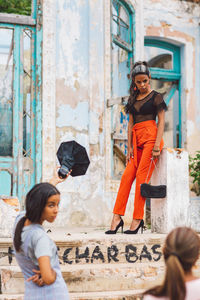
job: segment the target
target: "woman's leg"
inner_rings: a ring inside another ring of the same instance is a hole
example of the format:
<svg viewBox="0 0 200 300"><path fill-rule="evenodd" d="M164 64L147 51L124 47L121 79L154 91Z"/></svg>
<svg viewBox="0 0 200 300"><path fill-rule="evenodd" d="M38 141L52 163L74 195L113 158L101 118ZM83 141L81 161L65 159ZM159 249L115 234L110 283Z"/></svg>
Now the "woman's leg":
<svg viewBox="0 0 200 300"><path fill-rule="evenodd" d="M149 182L150 179L155 166L152 162L151 167L150 172L149 167L151 162L152 155L152 151L154 144L155 143L145 143L143 149L139 165L137 170L136 177L136 186L134 204L134 208L133 219L135 219L139 221L137 222L133 222L134 224L139 223L142 218L143 220L144 212L145 198L141 196L140 190L140 186L142 183ZM148 170L149 174L147 179ZM133 230L135 229L130 229Z"/></svg>
<svg viewBox="0 0 200 300"><path fill-rule="evenodd" d="M125 211L128 199L130 193L131 187L136 175L136 167L135 167L133 158L132 157L126 167L121 179L120 185L117 196L115 204L113 211L114 214L123 215L125 214Z"/></svg>
<svg viewBox="0 0 200 300"><path fill-rule="evenodd" d="M125 213L125 211L128 199L132 184L135 178L136 174L136 167L135 167L133 158L131 158L125 169L121 179L120 185L117 196L115 204L113 211L113 217L111 225L111 230L114 230L119 223L120 221L120 216L123 216Z"/></svg>

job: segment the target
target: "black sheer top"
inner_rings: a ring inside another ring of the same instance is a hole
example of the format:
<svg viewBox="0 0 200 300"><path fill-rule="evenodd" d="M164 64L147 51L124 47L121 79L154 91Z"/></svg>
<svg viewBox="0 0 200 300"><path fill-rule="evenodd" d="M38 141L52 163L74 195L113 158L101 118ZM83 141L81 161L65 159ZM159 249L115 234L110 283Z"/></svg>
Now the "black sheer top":
<svg viewBox="0 0 200 300"><path fill-rule="evenodd" d="M132 104L128 103L126 106L126 109L127 113L131 113L133 117L134 124L145 121L150 120L156 120L156 117L159 111L163 110L167 110L167 107L165 102L161 94L153 90L151 93L144 98L139 100L135 100Z"/></svg>

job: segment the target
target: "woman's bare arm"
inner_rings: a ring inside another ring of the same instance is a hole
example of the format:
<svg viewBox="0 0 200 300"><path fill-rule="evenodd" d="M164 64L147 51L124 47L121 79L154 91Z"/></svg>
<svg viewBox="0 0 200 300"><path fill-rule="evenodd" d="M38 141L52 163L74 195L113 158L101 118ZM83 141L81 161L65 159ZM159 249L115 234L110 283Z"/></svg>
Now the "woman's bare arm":
<svg viewBox="0 0 200 300"><path fill-rule="evenodd" d="M126 165L129 162L130 158L133 154L132 136L133 121L133 117L132 114L129 114L128 130L128 151L126 159Z"/></svg>
<svg viewBox="0 0 200 300"><path fill-rule="evenodd" d="M42 280L43 280L44 284L49 285L55 282L56 278L56 273L52 268L50 262L50 257L48 256L42 256L38 258L39 267Z"/></svg>
<svg viewBox="0 0 200 300"><path fill-rule="evenodd" d="M164 131L165 119L165 111L163 110L159 112L158 113L158 126L157 135L153 150L156 150L152 152L154 158L155 157L156 157L160 155L160 143L163 136Z"/></svg>
<svg viewBox="0 0 200 300"><path fill-rule="evenodd" d="M50 261L50 257L48 256L42 256L38 258L39 268L39 270L34 270L36 269L31 270L36 274L27 279L27 281L33 281L36 285L41 286L46 285L44 284L49 285L55 282L56 278L56 273L51 267Z"/></svg>
<svg viewBox="0 0 200 300"><path fill-rule="evenodd" d="M69 171L66 177L67 178L61 179L58 175L58 169L61 167L57 167L54 171L52 178L49 180L49 184L50 183L55 186L59 183L60 183L66 180L70 174L71 174L72 170Z"/></svg>

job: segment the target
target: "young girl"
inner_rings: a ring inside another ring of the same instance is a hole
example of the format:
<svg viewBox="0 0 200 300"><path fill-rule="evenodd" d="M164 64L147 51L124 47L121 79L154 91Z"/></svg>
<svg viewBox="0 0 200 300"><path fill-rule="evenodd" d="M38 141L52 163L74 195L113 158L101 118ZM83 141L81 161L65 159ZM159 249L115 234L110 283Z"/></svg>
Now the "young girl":
<svg viewBox="0 0 200 300"><path fill-rule="evenodd" d="M15 255L25 279L25 289L24 300L45 300L43 299L53 300L57 299L68 300L69 298L67 287L62 276L59 264L56 245L49 237L42 226L44 220L53 223L57 215L60 199L60 193L55 186L49 183L38 183L28 193L26 197L26 214L22 213L17 217L16 221L14 237L14 245ZM51 181L57 183L62 181L58 178Z"/></svg>
<svg viewBox="0 0 200 300"><path fill-rule="evenodd" d="M156 287L149 290L144 293L144 300L156 300L160 299L165 300L200 300L200 279L195 277L192 273L192 268L195 264L199 256L200 246L200 240L198 234L190 228L184 227L180 227L175 229L167 236L164 247L163 252L166 268L165 277L164 281L161 285Z"/></svg>
<svg viewBox="0 0 200 300"><path fill-rule="evenodd" d="M113 217L111 225L111 229L105 232L107 234L116 234L121 226L123 231L124 222L120 217L124 215L129 195L133 181L136 177L136 183L133 219L129 230L125 231L126 234L136 234L141 226L142 229L144 225L143 217L144 211L145 198L141 196L140 189L140 185L150 180L155 165L152 163L149 171L152 156L155 163L160 154L164 144L162 139L164 128L164 113L166 109L166 105L163 99L162 95L151 89L150 84L150 72L146 62L138 62L133 66L132 75L132 81L130 89L130 96L126 108L126 112L129 113L128 134L128 150L126 162L126 168L122 176L118 193L113 212ZM158 126L156 123L156 117L158 117Z"/></svg>

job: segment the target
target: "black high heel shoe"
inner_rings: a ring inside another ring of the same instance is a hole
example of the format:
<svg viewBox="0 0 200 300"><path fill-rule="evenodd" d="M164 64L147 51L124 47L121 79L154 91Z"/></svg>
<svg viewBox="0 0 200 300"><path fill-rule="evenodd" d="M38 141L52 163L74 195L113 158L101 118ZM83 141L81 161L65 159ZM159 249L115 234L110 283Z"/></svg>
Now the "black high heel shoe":
<svg viewBox="0 0 200 300"><path fill-rule="evenodd" d="M144 225L144 220L141 220L138 226L135 230L128 230L124 231L124 234L137 234L139 229L141 228L141 233L143 233Z"/></svg>
<svg viewBox="0 0 200 300"><path fill-rule="evenodd" d="M119 228L121 227L121 232L123 233L124 220L123 222L122 218L119 223L116 227L115 230L109 230L104 233L107 234L116 234Z"/></svg>

